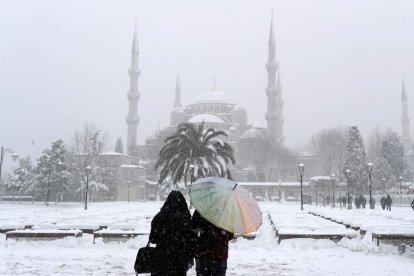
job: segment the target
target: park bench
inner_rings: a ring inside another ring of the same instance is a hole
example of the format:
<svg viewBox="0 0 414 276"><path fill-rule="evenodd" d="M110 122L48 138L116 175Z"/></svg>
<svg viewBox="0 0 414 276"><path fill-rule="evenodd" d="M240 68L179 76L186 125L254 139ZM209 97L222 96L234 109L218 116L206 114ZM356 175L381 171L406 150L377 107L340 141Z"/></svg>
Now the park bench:
<svg viewBox="0 0 414 276"><path fill-rule="evenodd" d="M414 233L408 234L380 234L372 233L372 242L376 241L377 246L379 246L380 242L384 244L389 244L398 246L402 244L408 245L414 247Z"/></svg>
<svg viewBox="0 0 414 276"><path fill-rule="evenodd" d="M104 230L99 230L94 232L93 235L93 243L95 243L95 239L98 238L102 238L103 242L107 243L108 242L125 242L129 240L138 236L145 235L149 235L149 233L147 232L132 230L118 230L102 229Z"/></svg>
<svg viewBox="0 0 414 276"><path fill-rule="evenodd" d="M14 239L18 240L25 239L30 239L51 240L60 239L68 237L81 237L82 235L82 231L78 230L31 230L25 229L27 230L18 230L10 231L6 233L6 240L9 239Z"/></svg>
<svg viewBox="0 0 414 276"><path fill-rule="evenodd" d="M81 233L93 234L95 231L100 230L100 226L95 224L59 224L55 227L59 230L79 230L83 232Z"/></svg>
<svg viewBox="0 0 414 276"><path fill-rule="evenodd" d="M345 237L349 237L349 235L343 234L289 234L280 234L280 232L278 236L278 240L279 244L282 240L293 239L301 238L318 239L328 239L336 242L341 240L341 239Z"/></svg>

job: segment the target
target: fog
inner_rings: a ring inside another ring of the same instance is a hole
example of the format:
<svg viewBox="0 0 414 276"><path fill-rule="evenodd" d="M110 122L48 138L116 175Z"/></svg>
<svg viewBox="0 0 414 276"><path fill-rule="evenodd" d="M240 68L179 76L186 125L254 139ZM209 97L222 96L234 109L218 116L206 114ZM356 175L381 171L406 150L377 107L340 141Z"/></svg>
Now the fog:
<svg viewBox="0 0 414 276"><path fill-rule="evenodd" d="M22 156L30 155L35 157L53 141L60 138L69 143L74 131L90 120L108 134L114 146L117 137L122 137L125 145L127 128L125 120L128 110L127 93L129 86L130 55L135 18L137 22L139 41L140 92L138 138L140 144L157 129L169 125L169 116L174 99L175 83L178 67L181 75L182 103L187 105L199 94L210 90L214 75L218 88L247 109L249 119L265 122L267 73L265 69L271 13L273 8L277 48L277 56L282 68L284 107L284 132L286 145L293 147L308 141L312 134L321 128L340 125L358 125L364 135L368 134L375 126L390 127L401 133L400 114L401 83L404 74L409 103L410 118L414 118L414 16L414 1L333 1L329 0L297 1L101 1L0 1L0 145L15 149ZM8 156L5 168L12 164Z"/></svg>

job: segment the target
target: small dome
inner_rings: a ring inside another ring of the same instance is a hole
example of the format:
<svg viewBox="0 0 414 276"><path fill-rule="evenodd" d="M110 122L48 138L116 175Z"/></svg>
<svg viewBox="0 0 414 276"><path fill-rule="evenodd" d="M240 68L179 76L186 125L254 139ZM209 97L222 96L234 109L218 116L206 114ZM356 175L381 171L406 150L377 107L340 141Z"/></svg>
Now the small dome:
<svg viewBox="0 0 414 276"><path fill-rule="evenodd" d="M237 112L241 112L240 111L246 112L246 109L240 105L238 105L234 107L233 111Z"/></svg>
<svg viewBox="0 0 414 276"><path fill-rule="evenodd" d="M252 139L257 138L264 139L265 137L263 133L259 130L255 128L252 128L244 132L240 138L241 139Z"/></svg>
<svg viewBox="0 0 414 276"><path fill-rule="evenodd" d="M194 123L199 123L203 122L208 123L224 123L224 122L220 117L210 114L199 114L194 116L187 122Z"/></svg>

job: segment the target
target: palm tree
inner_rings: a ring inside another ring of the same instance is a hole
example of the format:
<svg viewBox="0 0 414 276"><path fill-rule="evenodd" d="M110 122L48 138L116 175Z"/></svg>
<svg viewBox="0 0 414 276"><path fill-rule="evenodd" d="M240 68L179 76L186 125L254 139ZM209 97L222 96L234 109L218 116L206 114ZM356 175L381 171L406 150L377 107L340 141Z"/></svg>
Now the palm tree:
<svg viewBox="0 0 414 276"><path fill-rule="evenodd" d="M226 132L211 128L204 130L204 122L198 125L190 123L183 123L178 126L176 132L171 136L167 137L165 141L166 145L162 148L159 154L159 158L155 165L155 169L161 168L159 183L163 183L167 178L171 178L173 184L183 181L187 184L188 176L191 175L191 180L209 176L218 176L231 179L231 175L229 167L229 163L235 164L234 153L233 149L229 143L225 142L222 138L227 136Z"/></svg>

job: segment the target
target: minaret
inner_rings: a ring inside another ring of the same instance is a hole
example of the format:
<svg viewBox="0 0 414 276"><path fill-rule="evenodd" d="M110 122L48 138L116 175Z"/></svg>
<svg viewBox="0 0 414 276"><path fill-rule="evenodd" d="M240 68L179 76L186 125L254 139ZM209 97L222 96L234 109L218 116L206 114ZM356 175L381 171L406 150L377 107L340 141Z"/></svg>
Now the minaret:
<svg viewBox="0 0 414 276"><path fill-rule="evenodd" d="M138 56L139 52L138 45L137 28L135 22L135 27L133 40L131 52L131 67L128 72L130 77L130 88L127 94L127 96L129 103L129 108L128 115L126 121L128 126L127 141L127 155L132 155L135 148L137 144L137 126L139 122L138 111L138 101L140 97L140 93L138 91L138 79L140 75L140 71L138 67Z"/></svg>
<svg viewBox="0 0 414 276"><path fill-rule="evenodd" d="M279 85L281 89L280 80L277 81L276 74L278 71L278 64L276 60L276 46L274 30L273 25L273 11L272 13L271 24L270 28L268 52L268 61L266 64L266 69L268 73L268 84L266 89L267 101L267 112L265 116L267 123L267 127L268 135L270 139L273 144L283 142L283 121L282 110L283 102L281 96L281 90L279 92Z"/></svg>
<svg viewBox="0 0 414 276"><path fill-rule="evenodd" d="M173 109L170 114L170 125L171 127L175 127L177 126L184 121L183 112L181 101L181 91L180 78L180 74L178 71L177 76L176 85L175 96L175 100L173 104Z"/></svg>
<svg viewBox="0 0 414 276"><path fill-rule="evenodd" d="M181 92L180 79L180 75L178 71L177 75L176 86L175 96L175 100L173 106L175 108L181 108L182 105L181 104L180 97L181 99Z"/></svg>
<svg viewBox="0 0 414 276"><path fill-rule="evenodd" d="M402 130L402 140L404 147L405 154L411 151L411 142L410 131L409 127L410 121L408 114L408 102L406 93L405 88L404 80L403 78L402 87L402 94L401 98L402 108L401 118Z"/></svg>

